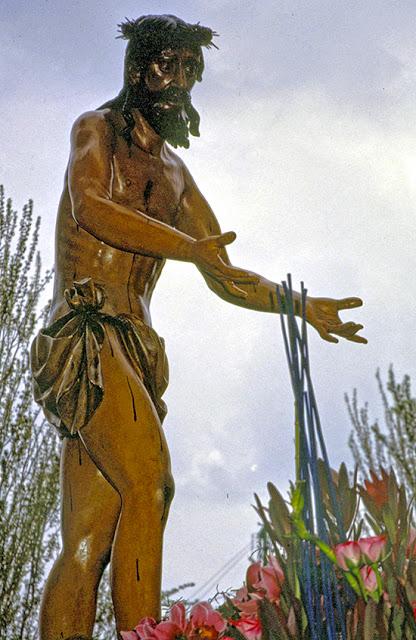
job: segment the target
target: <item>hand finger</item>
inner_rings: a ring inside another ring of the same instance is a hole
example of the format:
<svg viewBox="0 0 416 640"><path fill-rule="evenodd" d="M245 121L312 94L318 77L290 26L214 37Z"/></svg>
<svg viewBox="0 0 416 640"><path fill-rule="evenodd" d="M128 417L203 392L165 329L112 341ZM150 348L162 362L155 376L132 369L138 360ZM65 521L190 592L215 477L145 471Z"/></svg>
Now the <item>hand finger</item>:
<svg viewBox="0 0 416 640"><path fill-rule="evenodd" d="M362 306L363 302L360 298L356 297L350 297L338 300L337 301L337 306L338 310L346 309L350 309Z"/></svg>
<svg viewBox="0 0 416 640"><path fill-rule="evenodd" d="M346 337L347 340L355 342L364 344L368 344L368 340L365 337L357 335L353 335L353 336Z"/></svg>
<svg viewBox="0 0 416 640"><path fill-rule="evenodd" d="M235 232L231 231L229 231L217 236L215 236L216 241L221 245L219 246L224 246L229 244L235 241L236 237L237 237Z"/></svg>
<svg viewBox="0 0 416 640"><path fill-rule="evenodd" d="M330 332L344 337L356 334L359 331L364 328L363 325L352 322L346 322L348 323L343 323L336 325L328 325L328 329Z"/></svg>
<svg viewBox="0 0 416 640"><path fill-rule="evenodd" d="M257 275L248 273L245 269L239 269L231 265L227 265L220 257L218 261L222 264L221 268L217 268L220 275L224 279L231 280L235 282L245 283L250 284L258 284L259 278Z"/></svg>
<svg viewBox="0 0 416 640"><path fill-rule="evenodd" d="M356 335L360 330L364 328L362 324L356 324L352 322L348 322L343 325L339 325L338 327L331 327L329 330L330 332L345 338L347 340L359 343L366 344L368 343L367 339L362 336Z"/></svg>
<svg viewBox="0 0 416 640"><path fill-rule="evenodd" d="M234 297L239 297L237 298L245 299L247 296L247 292L246 292L238 287L231 281L226 280L221 283L226 291Z"/></svg>
<svg viewBox="0 0 416 640"><path fill-rule="evenodd" d="M336 343L340 342L338 340L335 336L329 334L327 330L321 325L314 325L316 329L321 337L323 339L329 342Z"/></svg>
<svg viewBox="0 0 416 640"><path fill-rule="evenodd" d="M329 342L334 343L338 343L339 341L338 339L326 332L323 332L319 331L321 338Z"/></svg>

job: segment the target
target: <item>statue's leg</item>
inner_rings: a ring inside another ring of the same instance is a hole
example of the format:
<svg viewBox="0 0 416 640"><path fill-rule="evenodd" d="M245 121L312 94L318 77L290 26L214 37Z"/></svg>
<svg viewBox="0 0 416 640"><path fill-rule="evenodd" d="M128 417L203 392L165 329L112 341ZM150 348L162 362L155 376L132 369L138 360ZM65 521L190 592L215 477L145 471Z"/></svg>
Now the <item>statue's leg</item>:
<svg viewBox="0 0 416 640"><path fill-rule="evenodd" d="M91 637L95 618L97 589L103 571L109 560L112 543L120 511L120 496L98 470L92 461L80 439L64 439L61 456L61 488L62 550L51 571L44 589L41 608L40 625L40 640L60 640L78 633Z"/></svg>
<svg viewBox="0 0 416 640"><path fill-rule="evenodd" d="M107 326L107 339L103 345L101 357L105 397L90 421L80 432L80 436L93 461L121 496L121 510L112 549L111 564L111 573L113 600L115 610L117 630L132 629L143 616L160 617L160 603L162 550L162 537L173 489L169 453L158 416L145 388L138 378L113 329Z"/></svg>

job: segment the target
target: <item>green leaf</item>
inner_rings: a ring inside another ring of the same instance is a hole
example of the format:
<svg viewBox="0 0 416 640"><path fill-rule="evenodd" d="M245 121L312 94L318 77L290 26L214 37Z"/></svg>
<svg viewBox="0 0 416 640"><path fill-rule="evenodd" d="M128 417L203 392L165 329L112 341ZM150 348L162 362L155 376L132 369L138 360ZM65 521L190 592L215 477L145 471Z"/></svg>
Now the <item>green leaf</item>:
<svg viewBox="0 0 416 640"><path fill-rule="evenodd" d="M255 511L256 511L261 519L267 533L272 543L275 552L276 554L277 548L277 543L276 533L270 523L266 513L265 509L260 500L257 494L254 494L256 504L254 507Z"/></svg>
<svg viewBox="0 0 416 640"><path fill-rule="evenodd" d="M361 536L362 529L364 524L364 520L362 519L361 519L356 527L354 525L353 536L353 540L358 540Z"/></svg>
<svg viewBox="0 0 416 640"><path fill-rule="evenodd" d="M393 471L390 472L388 483L388 507L390 510L395 521L397 521L398 517L398 488L397 481L395 475Z"/></svg>
<svg viewBox="0 0 416 640"><path fill-rule="evenodd" d="M387 590L388 596L391 603L395 603L397 599L397 595L396 582L393 576L392 575L388 575L386 580Z"/></svg>
<svg viewBox="0 0 416 640"><path fill-rule="evenodd" d="M269 508L271 520L274 527L282 532L282 535L289 535L291 532L290 512L285 501L275 485L270 482L267 485L270 497Z"/></svg>
<svg viewBox="0 0 416 640"><path fill-rule="evenodd" d="M402 609L395 607L395 614L393 620L393 629L397 640L402 640L402 626L404 621L405 615Z"/></svg>
<svg viewBox="0 0 416 640"><path fill-rule="evenodd" d="M394 544L396 539L397 527L397 519L392 512L389 506L386 505L383 510L383 514L382 515L383 519L390 541Z"/></svg>
<svg viewBox="0 0 416 640"><path fill-rule="evenodd" d="M376 619L377 605L374 601L370 600L367 604L365 608L364 617L364 640L374 640L375 636L376 623Z"/></svg>
<svg viewBox="0 0 416 640"><path fill-rule="evenodd" d="M266 599L260 601L258 606L259 610L259 615L262 627L262 640L290 640L290 636L287 627L286 622L281 613L273 604Z"/></svg>
<svg viewBox="0 0 416 640"><path fill-rule="evenodd" d="M295 515L301 515L304 507L304 493L305 481L300 481L295 485L291 485L290 501Z"/></svg>
<svg viewBox="0 0 416 640"><path fill-rule="evenodd" d="M349 478L347 468L344 462L340 466L338 474L338 487L339 491L341 494L350 490Z"/></svg>

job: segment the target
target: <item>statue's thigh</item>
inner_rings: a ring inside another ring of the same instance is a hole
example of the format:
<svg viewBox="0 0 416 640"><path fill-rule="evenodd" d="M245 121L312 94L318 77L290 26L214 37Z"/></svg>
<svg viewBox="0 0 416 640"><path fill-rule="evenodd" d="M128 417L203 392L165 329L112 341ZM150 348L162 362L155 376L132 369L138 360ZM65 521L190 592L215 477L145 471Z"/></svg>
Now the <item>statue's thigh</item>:
<svg viewBox="0 0 416 640"><path fill-rule="evenodd" d="M98 467L119 493L134 491L139 487L146 488L150 483L163 484L170 475L170 463L169 454L159 418L150 397L119 342L115 331L109 328L101 353L101 357L104 391L103 400L86 426L81 430L80 435L90 455Z"/></svg>
<svg viewBox="0 0 416 640"><path fill-rule="evenodd" d="M64 439L61 456L61 497L62 531L64 550L69 553L84 553L91 560L100 564L105 564L108 560L121 506L121 499L117 492L103 476L88 454L81 440L77 439Z"/></svg>

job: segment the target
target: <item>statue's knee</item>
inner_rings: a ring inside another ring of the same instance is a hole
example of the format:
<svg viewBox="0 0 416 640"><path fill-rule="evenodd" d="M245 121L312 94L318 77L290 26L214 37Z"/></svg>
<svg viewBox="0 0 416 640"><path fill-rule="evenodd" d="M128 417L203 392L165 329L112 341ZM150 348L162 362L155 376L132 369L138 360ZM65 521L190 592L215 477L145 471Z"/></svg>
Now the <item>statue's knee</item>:
<svg viewBox="0 0 416 640"><path fill-rule="evenodd" d="M77 544L63 550L60 559L62 564L80 573L88 575L94 575L102 572L108 563L110 558L111 548L105 548L94 540L92 536L86 536L79 540Z"/></svg>
<svg viewBox="0 0 416 640"><path fill-rule="evenodd" d="M142 509L149 513L149 508L162 518L166 517L174 495L174 482L171 475L162 474L164 476L154 479L153 483L145 488L141 483L128 486L122 496L123 513L133 511L136 513Z"/></svg>

